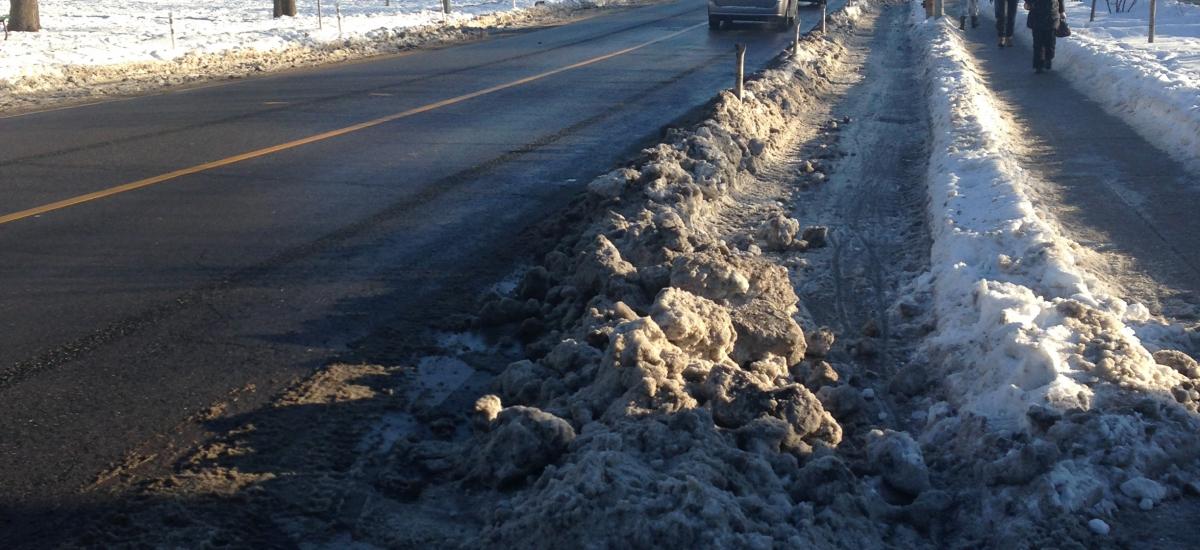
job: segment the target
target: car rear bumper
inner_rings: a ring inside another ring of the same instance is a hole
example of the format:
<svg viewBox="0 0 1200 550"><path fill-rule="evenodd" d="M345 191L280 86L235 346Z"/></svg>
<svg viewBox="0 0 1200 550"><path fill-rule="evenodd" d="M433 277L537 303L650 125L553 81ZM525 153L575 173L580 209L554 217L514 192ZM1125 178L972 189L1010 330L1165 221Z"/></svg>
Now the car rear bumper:
<svg viewBox="0 0 1200 550"><path fill-rule="evenodd" d="M755 21L763 21L772 20L785 15L786 3L778 3L773 6L762 7L756 6L748 6L718 5L710 0L708 4L708 15L734 20Z"/></svg>

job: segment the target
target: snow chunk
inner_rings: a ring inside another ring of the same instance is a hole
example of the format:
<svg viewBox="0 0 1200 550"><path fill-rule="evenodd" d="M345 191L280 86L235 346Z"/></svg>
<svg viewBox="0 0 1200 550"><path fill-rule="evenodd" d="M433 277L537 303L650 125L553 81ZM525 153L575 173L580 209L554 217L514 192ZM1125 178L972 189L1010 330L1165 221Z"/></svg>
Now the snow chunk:
<svg viewBox="0 0 1200 550"><path fill-rule="evenodd" d="M781 213L776 213L762 223L757 231L757 237L766 243L768 249L779 251L788 250L796 244L796 236L800 229L800 222L786 216Z"/></svg>
<svg viewBox="0 0 1200 550"><path fill-rule="evenodd" d="M919 445L905 432L873 430L869 435L870 439L867 446L868 459L879 471L885 483L895 489L913 496L919 495L930 487L929 475Z"/></svg>
<svg viewBox="0 0 1200 550"><path fill-rule="evenodd" d="M1167 489L1162 485L1152 480L1142 477L1135 477L1124 482L1120 485L1120 489L1123 494L1136 500L1148 499L1155 503L1162 501L1167 496Z"/></svg>
<svg viewBox="0 0 1200 550"><path fill-rule="evenodd" d="M663 331L669 341L685 351L715 362L727 361L734 348L736 337L728 311L711 301L682 290L674 288L667 288L659 293L652 307L650 315Z"/></svg>
<svg viewBox="0 0 1200 550"><path fill-rule="evenodd" d="M568 422L554 415L533 407L515 406L503 409L498 413L491 430L479 443L477 453L473 455L468 477L494 487L506 486L538 472L562 455L577 435Z"/></svg>

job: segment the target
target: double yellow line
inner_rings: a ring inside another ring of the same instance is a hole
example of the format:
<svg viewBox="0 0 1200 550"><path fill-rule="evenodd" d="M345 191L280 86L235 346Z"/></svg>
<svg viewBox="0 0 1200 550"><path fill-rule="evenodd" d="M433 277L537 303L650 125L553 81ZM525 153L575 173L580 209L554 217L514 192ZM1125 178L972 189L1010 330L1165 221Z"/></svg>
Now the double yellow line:
<svg viewBox="0 0 1200 550"><path fill-rule="evenodd" d="M568 71L605 61L675 37L707 25L702 23L679 30L640 44L538 74L425 105L342 128L209 162L93 192L1 216L0 225L5 224L146 187L194 174L265 156L356 132L415 115L427 112L526 84Z"/></svg>

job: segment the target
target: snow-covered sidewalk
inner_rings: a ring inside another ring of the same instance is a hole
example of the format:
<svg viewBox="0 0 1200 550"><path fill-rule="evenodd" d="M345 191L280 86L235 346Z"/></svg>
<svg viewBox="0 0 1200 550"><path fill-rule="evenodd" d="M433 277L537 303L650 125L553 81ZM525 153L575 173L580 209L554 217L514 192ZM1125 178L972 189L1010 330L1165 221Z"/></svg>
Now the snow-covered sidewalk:
<svg viewBox="0 0 1200 550"><path fill-rule="evenodd" d="M1089 22L1091 3L1065 0L1073 36L1058 41L1054 67L1078 89L1122 118L1153 144L1200 173L1200 5L1171 0L1158 0L1155 43L1148 43L1149 0L1137 1L1131 11L1124 13L1109 13L1103 1L1098 2L1095 21ZM1025 25L1027 11L1018 12L1015 37L1019 43L1031 44L1031 36ZM989 28L994 20L990 5L985 4L981 10Z"/></svg>
<svg viewBox="0 0 1200 550"><path fill-rule="evenodd" d="M26 96L81 97L128 92L213 78L226 77L389 52L416 46L465 38L472 28L506 26L587 7L629 3L622 0L550 0L535 8L535 0L451 0L451 15L443 15L441 0L323 0L319 18L316 0L299 1L297 17L272 18L272 5L258 0L222 0L196 3L179 0L95 1L40 0L42 32L10 34L8 41L0 41L0 110ZM8 13L9 0L0 0L0 13Z"/></svg>

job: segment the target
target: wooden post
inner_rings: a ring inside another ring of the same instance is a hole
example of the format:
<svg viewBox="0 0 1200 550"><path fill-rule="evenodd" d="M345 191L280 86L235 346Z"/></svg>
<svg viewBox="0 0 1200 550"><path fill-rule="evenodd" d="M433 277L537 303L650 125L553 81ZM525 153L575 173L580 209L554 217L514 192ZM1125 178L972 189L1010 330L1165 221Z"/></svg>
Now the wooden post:
<svg viewBox="0 0 1200 550"><path fill-rule="evenodd" d="M1155 31L1156 7L1156 0L1150 0L1150 5L1149 34L1148 43L1154 43Z"/></svg>
<svg viewBox="0 0 1200 550"><path fill-rule="evenodd" d="M169 11L168 16L170 33L171 45L173 50L176 49L175 34L173 24L173 13Z"/></svg>
<svg viewBox="0 0 1200 550"><path fill-rule="evenodd" d="M744 84L744 63L746 48L745 44L738 43L736 46L736 70L735 93L739 100L743 98Z"/></svg>
<svg viewBox="0 0 1200 550"><path fill-rule="evenodd" d="M1091 11L1090 15L1089 22L1094 22L1095 15L1096 9L1096 1L1098 0L1092 0L1091 7Z"/></svg>
<svg viewBox="0 0 1200 550"><path fill-rule="evenodd" d="M451 9L450 0L442 0L443 12L443 13L447 15L451 13Z"/></svg>
<svg viewBox="0 0 1200 550"><path fill-rule="evenodd" d="M934 14L936 18L940 18L944 16L944 0L934 0L934 8L935 14Z"/></svg>

